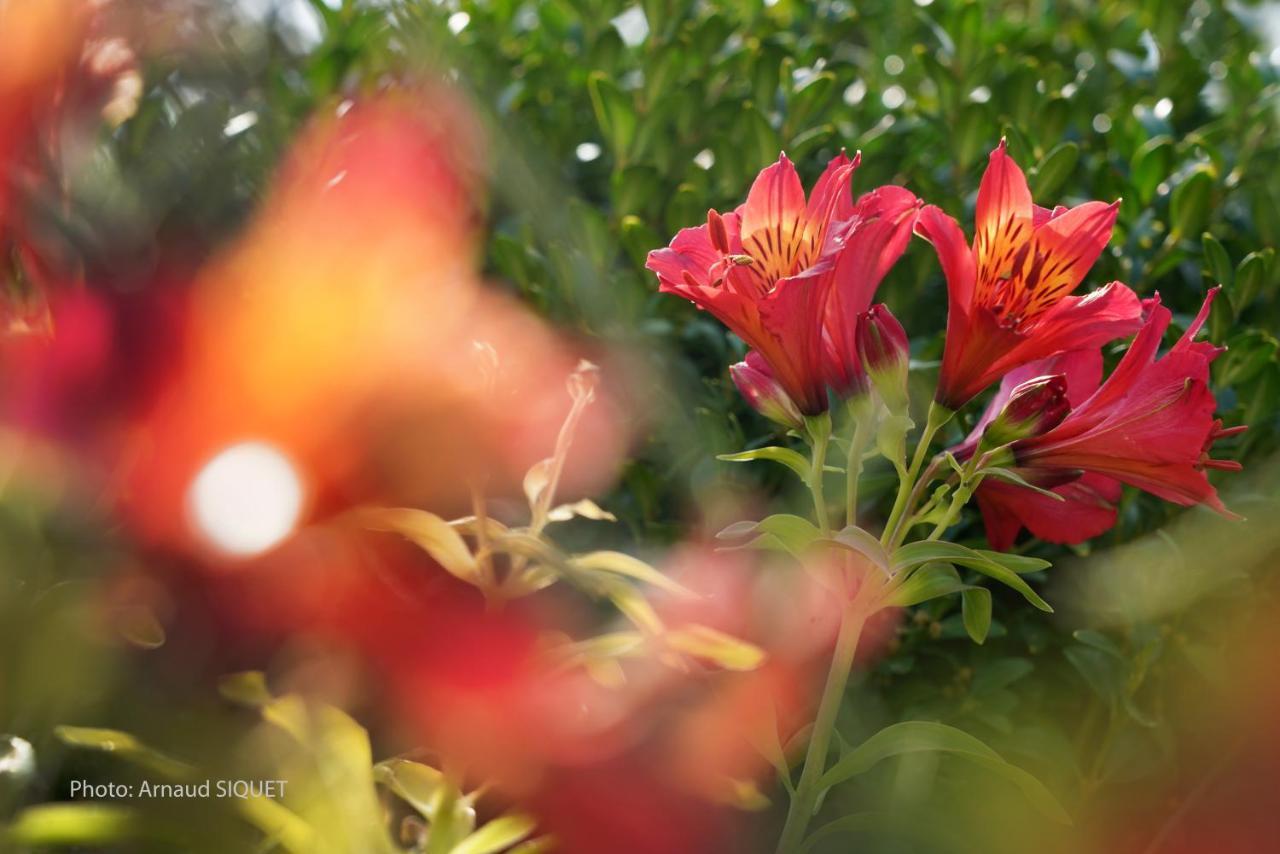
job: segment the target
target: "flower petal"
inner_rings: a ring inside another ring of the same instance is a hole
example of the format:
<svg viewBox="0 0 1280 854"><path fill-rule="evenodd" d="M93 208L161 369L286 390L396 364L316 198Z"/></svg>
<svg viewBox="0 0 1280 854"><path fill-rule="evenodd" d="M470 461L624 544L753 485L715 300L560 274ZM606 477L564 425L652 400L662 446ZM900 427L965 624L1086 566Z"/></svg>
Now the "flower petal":
<svg viewBox="0 0 1280 854"><path fill-rule="evenodd" d="M988 539L994 549L1004 551L1012 546L1020 529L1025 526L1036 537L1047 542L1062 544L1076 544L1100 535L1114 526L1117 516L1116 504L1122 491L1120 482L1098 474L1086 473L1077 480L1055 487L1050 490L1062 497L1060 501L1011 483L990 479L984 481L975 494L982 515Z"/></svg>
<svg viewBox="0 0 1280 854"><path fill-rule="evenodd" d="M972 300L976 276L974 259L964 235L958 223L935 206L927 205L920 210L913 231L933 245L944 273L949 293L949 312L967 316Z"/></svg>
<svg viewBox="0 0 1280 854"><path fill-rule="evenodd" d="M1050 219L1034 231L1030 249L1022 266L1022 288L1026 294L1026 301L1023 316L1034 316L1044 311L1075 290L1109 242L1118 210L1118 203L1087 202Z"/></svg>
<svg viewBox="0 0 1280 854"><path fill-rule="evenodd" d="M983 288L992 286L1006 273L1019 250L1032 235L1033 202L1024 174L1007 152L1004 139L991 154L978 191L975 215L974 253L978 271L978 281Z"/></svg>
<svg viewBox="0 0 1280 854"><path fill-rule="evenodd" d="M795 259L803 242L806 204L803 188L799 176L789 159L783 153L777 162L764 169L754 181L742 210L741 233L743 249L754 258L761 271L772 280L784 278L792 273Z"/></svg>

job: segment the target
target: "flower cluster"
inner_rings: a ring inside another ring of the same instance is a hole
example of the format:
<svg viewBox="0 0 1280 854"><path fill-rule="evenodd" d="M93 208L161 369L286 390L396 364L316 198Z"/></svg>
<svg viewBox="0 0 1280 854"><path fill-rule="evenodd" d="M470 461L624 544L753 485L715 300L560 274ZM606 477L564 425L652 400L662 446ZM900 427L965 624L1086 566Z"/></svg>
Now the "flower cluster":
<svg viewBox="0 0 1280 854"><path fill-rule="evenodd" d="M946 279L949 307L945 345L930 418L934 429L991 386L1000 386L968 439L950 450L955 460L1001 476L974 479L974 492L992 545L1006 550L1023 526L1048 542L1073 543L1098 535L1113 526L1121 484L1126 483L1178 504L1203 504L1227 513L1205 474L1207 469L1239 469L1238 463L1210 458L1212 443L1245 427L1225 429L1213 416L1215 403L1207 384L1209 365L1220 349L1192 340L1204 324L1216 290L1208 294L1198 316L1166 356L1155 356L1172 316L1156 296L1143 301L1129 286L1115 281L1082 296L1075 293L1109 241L1119 204L1090 201L1073 208L1034 205L1026 179L1002 142L993 152L977 193L974 239L970 245L956 220L899 186L881 186L854 200L850 184L861 157L836 156L822 173L807 200L797 172L785 155L760 173L743 204L731 213L709 212L707 224L680 231L668 247L650 252L647 266L658 275L662 292L677 294L715 315L751 347L745 361L729 369L747 402L769 419L796 431L829 409L833 400L860 401L874 393L891 416L907 414L908 335L886 306L873 304L876 288L916 234L933 245ZM1137 333L1111 377L1103 381L1103 346Z"/></svg>

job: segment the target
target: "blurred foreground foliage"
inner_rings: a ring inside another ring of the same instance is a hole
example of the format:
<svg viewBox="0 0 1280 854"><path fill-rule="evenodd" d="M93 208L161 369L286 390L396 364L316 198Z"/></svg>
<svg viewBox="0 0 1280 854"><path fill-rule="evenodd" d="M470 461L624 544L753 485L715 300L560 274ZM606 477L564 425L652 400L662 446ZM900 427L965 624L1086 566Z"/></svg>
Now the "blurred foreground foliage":
<svg viewBox="0 0 1280 854"><path fill-rule="evenodd" d="M1274 583L1253 570L1276 551L1274 454L1280 434L1280 266L1274 251L1280 233L1280 53L1271 6L1213 0L1182 2L741 2L550 0L276 3L274 12L251 20L215 3L195 20L208 50L150 58L139 113L110 135L71 182L67 237L117 287L161 262L166 245L207 254L242 224L283 148L308 114L403 74L443 68L474 94L495 135L487 268L550 318L581 335L628 347L651 368L646 435L614 494L600 500L639 540L673 541L687 532L706 498L730 485L745 494L763 474L714 462L714 455L767 443L769 428L738 399L725 368L743 355L743 344L682 300L659 297L643 257L681 228L739 203L756 172L785 149L809 181L841 147L864 152L854 191L899 182L968 223L985 154L1005 135L1040 204L1123 198L1115 239L1090 281L1123 280L1145 297L1158 291L1184 323L1212 282L1226 286L1211 319L1211 338L1230 347L1213 369L1225 422L1251 426L1229 449L1251 472L1224 493L1228 504L1255 521L1239 528L1129 492L1116 530L1073 555L1041 545L1036 553L1055 559L1056 622L1011 600L980 647L969 642L955 604L922 605L905 621L886 658L850 692L841 727L859 735L906 717L942 720L977 733L1079 806L1187 771L1179 746L1195 726L1182 701L1222 679L1223 627L1275 602ZM56 599L85 579L39 579L56 549L96 549L57 520L32 520L30 497L6 491L0 517L1 732L65 722L106 688L74 606L58 610ZM879 292L913 336L913 353L926 377L940 352L946 293L932 251L918 243ZM962 826L977 830L996 808L964 790L966 778L904 762L828 799L832 816L892 797L898 808L928 799L964 805ZM871 520L884 510L874 488L863 499ZM959 539L981 546L981 529L972 525ZM101 700L124 719L131 703ZM933 773L931 795L911 782ZM153 709L132 725L158 727ZM21 649L67 658L29 660Z"/></svg>

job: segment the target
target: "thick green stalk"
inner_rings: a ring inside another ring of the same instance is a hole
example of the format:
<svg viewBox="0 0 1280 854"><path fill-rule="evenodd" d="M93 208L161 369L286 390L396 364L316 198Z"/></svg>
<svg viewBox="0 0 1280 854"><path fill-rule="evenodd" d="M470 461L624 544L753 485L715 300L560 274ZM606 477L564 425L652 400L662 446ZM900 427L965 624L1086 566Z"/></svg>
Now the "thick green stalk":
<svg viewBox="0 0 1280 854"><path fill-rule="evenodd" d="M940 406L935 402L931 402L925 426L917 446L910 466L905 476L901 478L895 502L885 526L881 540L887 547L895 541L909 498L912 493L931 444L937 432L954 415L953 411Z"/></svg>
<svg viewBox="0 0 1280 854"><path fill-rule="evenodd" d="M826 763L837 716L842 701L866 615L860 602L856 600L845 609L833 657L806 754L800 780L791 801L787 817L777 849L778 854L795 854L803 843L809 823L813 816L820 791L820 780L826 770Z"/></svg>

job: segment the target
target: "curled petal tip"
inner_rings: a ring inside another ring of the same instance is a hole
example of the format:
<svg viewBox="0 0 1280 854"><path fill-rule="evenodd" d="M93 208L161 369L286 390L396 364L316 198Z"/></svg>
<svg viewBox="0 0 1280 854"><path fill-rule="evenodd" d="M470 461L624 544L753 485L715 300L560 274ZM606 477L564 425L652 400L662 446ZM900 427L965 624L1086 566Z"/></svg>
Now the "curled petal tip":
<svg viewBox="0 0 1280 854"><path fill-rule="evenodd" d="M862 158L862 153L860 149L856 150L851 161L852 165L855 167L859 166Z"/></svg>

